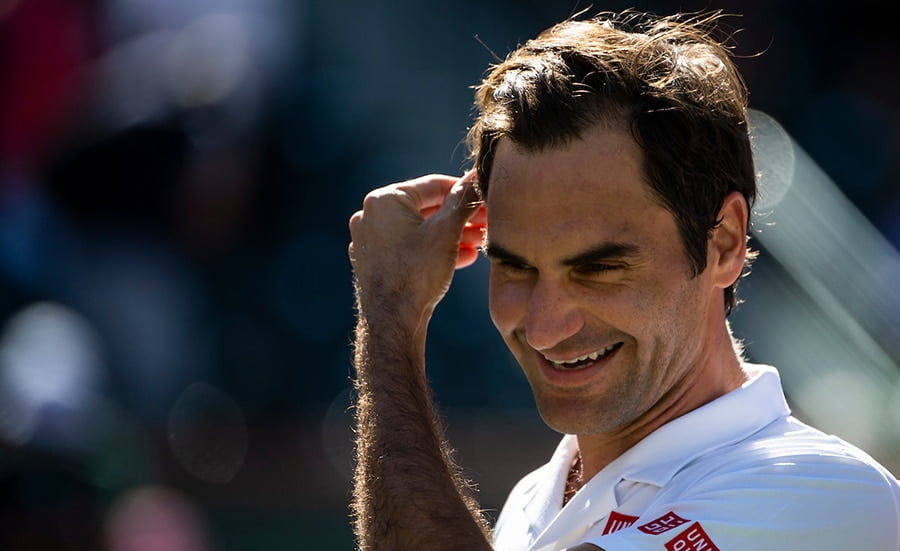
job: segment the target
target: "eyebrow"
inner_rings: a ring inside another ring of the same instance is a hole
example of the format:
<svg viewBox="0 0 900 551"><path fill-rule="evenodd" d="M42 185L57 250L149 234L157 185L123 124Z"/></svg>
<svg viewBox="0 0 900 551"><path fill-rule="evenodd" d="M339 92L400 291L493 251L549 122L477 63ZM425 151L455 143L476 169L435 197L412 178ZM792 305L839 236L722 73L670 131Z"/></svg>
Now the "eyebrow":
<svg viewBox="0 0 900 551"><path fill-rule="evenodd" d="M482 247L483 252L488 258L503 262L507 262L517 264L528 264L524 258L511 252L498 244L491 242L487 242Z"/></svg>
<svg viewBox="0 0 900 551"><path fill-rule="evenodd" d="M563 264L567 266L575 266L589 264L614 259L618 259L637 256L640 251L639 246L631 243L613 242L606 242L590 248L574 256L564 260Z"/></svg>
<svg viewBox="0 0 900 551"><path fill-rule="evenodd" d="M634 243L612 242L605 242L592 247L563 260L562 264L570 267L636 256L640 253L640 247ZM518 264L530 265L530 263L524 258L493 242L487 242L483 248L484 254L491 259Z"/></svg>

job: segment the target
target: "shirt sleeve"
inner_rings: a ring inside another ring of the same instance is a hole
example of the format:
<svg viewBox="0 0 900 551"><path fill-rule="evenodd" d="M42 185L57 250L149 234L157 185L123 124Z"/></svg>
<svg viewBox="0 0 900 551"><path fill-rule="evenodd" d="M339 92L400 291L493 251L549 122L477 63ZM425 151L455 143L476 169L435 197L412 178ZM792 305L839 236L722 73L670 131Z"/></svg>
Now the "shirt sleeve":
<svg viewBox="0 0 900 551"><path fill-rule="evenodd" d="M851 459L822 458L797 462L788 458L766 465L724 469L712 474L703 474L701 469L679 474L663 489L636 522L627 528L587 541L607 551L775 551L862 549L890 551L900 550L900 495L896 479L888 473L863 462Z"/></svg>

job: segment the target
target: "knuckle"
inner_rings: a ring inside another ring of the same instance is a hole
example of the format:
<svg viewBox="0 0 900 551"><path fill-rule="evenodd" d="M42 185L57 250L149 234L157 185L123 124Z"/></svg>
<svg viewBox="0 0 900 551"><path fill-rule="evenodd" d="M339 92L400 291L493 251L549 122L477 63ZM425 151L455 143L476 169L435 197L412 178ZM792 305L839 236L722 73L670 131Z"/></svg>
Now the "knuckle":
<svg viewBox="0 0 900 551"><path fill-rule="evenodd" d="M356 229L360 223L363 217L363 211L356 211L350 218L348 224L351 233L355 232Z"/></svg>
<svg viewBox="0 0 900 551"><path fill-rule="evenodd" d="M373 190L366 195L363 200L363 210L371 210L381 197L381 193L380 190Z"/></svg>
<svg viewBox="0 0 900 551"><path fill-rule="evenodd" d="M398 187L402 184L393 184L370 191L363 199L363 211L367 211L378 208L385 203L396 198L401 189Z"/></svg>

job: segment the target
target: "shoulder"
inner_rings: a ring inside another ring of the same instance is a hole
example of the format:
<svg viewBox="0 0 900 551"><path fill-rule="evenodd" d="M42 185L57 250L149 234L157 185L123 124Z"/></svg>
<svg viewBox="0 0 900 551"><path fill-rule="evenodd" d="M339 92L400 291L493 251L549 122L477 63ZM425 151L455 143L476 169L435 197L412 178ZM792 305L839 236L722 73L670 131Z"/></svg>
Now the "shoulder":
<svg viewBox="0 0 900 551"><path fill-rule="evenodd" d="M721 484L729 478L747 476L770 478L773 485L801 484L807 481L823 489L833 486L835 490L844 488L840 481L859 483L869 481L875 486L896 491L897 480L888 470L859 448L835 436L825 434L791 417L787 417L771 424L747 439L704 453L687 464L671 481L676 487L680 479L690 480L690 485L695 488L700 487L707 481L712 484ZM846 490L859 490L854 484Z"/></svg>
<svg viewBox="0 0 900 551"><path fill-rule="evenodd" d="M771 424L746 439L700 455L684 467L681 474L704 477L743 472L777 472L804 473L813 478L830 476L880 480L886 484L896 486L896 480L887 469L862 450L838 437L826 434L791 417L786 417Z"/></svg>
<svg viewBox="0 0 900 551"><path fill-rule="evenodd" d="M789 537L814 531L830 538L846 538L849 546L855 537L892 539L894 549L900 537L900 485L888 470L863 451L837 437L824 434L789 417L747 440L701 456L681 470L657 496L660 503L682 504L697 517L704 517L708 525L724 532L731 530Z"/></svg>
<svg viewBox="0 0 900 551"><path fill-rule="evenodd" d="M702 454L673 476L632 526L590 542L610 551L641 549L712 549L787 551L795 549L900 549L900 487L895 477L875 460L854 446L838 438L826 435L791 418L744 441Z"/></svg>

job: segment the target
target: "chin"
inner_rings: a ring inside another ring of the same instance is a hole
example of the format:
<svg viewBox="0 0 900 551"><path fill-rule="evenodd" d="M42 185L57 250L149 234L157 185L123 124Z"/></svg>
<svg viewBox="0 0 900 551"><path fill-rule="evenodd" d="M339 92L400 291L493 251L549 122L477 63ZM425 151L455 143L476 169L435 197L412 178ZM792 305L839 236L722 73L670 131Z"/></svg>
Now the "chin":
<svg viewBox="0 0 900 551"><path fill-rule="evenodd" d="M605 416L594 411L582 411L582 408L574 407L571 400L550 400L538 401L537 407L541 418L548 427L562 434L588 434L603 432L602 422L600 422ZM552 404L546 403L552 401L559 402Z"/></svg>
<svg viewBox="0 0 900 551"><path fill-rule="evenodd" d="M538 411L545 424L553 430L563 434L585 435L610 433L627 425L640 416L640 412L632 407L635 405L608 397L588 399L584 398L580 400L573 396L550 396L535 394L535 400Z"/></svg>

